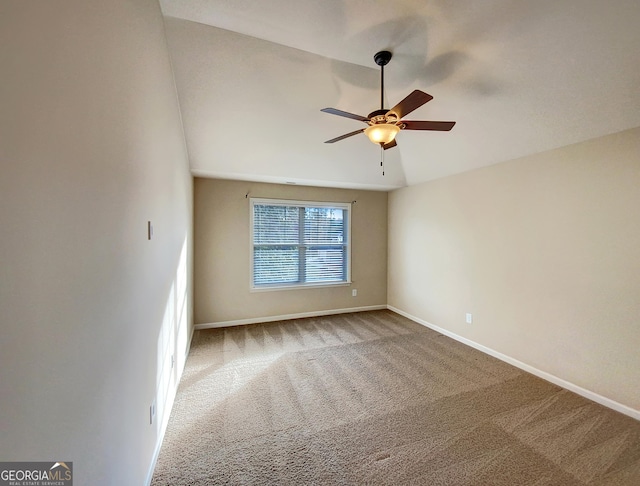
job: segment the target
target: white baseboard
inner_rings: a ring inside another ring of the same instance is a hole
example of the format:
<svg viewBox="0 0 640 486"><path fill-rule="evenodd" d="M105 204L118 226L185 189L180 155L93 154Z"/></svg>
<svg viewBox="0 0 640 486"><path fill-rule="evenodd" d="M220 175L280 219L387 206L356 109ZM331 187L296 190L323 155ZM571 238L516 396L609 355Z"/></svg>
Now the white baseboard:
<svg viewBox="0 0 640 486"><path fill-rule="evenodd" d="M640 411L627 406L548 373L487 347L432 324L392 306L388 305L388 309L412 320L413 321L487 354L561 387L602 405L609 408L629 416L640 421Z"/></svg>
<svg viewBox="0 0 640 486"><path fill-rule="evenodd" d="M254 318L207 323L197 324L194 326L195 330L236 326L251 324L270 322L303 318L310 317L316 317L346 313L369 311L387 309L387 305L376 305L374 306L369 306L339 309L335 309L282 315L265 317Z"/></svg>

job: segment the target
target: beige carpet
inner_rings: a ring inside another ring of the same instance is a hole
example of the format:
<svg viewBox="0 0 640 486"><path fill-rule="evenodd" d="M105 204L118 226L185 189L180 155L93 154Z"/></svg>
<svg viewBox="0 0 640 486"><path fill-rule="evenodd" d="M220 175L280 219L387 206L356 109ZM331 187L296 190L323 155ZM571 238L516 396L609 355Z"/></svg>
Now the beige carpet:
<svg viewBox="0 0 640 486"><path fill-rule="evenodd" d="M603 407L430 330L388 310L296 320L196 332L155 471L152 485L208 485L227 484L266 485L335 484L442 485L640 485L640 422Z"/></svg>

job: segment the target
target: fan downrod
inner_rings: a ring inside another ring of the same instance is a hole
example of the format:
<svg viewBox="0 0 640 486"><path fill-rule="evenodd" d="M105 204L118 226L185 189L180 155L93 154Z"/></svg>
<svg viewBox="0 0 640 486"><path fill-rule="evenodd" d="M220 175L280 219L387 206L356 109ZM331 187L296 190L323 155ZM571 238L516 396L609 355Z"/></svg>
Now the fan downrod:
<svg viewBox="0 0 640 486"><path fill-rule="evenodd" d="M380 66L381 70L381 81L380 104L380 111L384 110L384 67L390 60L393 54L389 51L378 51L374 56L374 60L376 64Z"/></svg>
<svg viewBox="0 0 640 486"><path fill-rule="evenodd" d="M389 63L392 57L392 53L389 51L378 51L374 56L374 60L376 64L380 66L384 66Z"/></svg>

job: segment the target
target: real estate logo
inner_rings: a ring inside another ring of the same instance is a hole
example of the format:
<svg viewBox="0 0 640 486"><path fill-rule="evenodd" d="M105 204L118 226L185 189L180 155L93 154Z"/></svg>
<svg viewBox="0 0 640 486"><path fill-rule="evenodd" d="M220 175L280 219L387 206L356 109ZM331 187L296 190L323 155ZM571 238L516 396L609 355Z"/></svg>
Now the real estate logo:
<svg viewBox="0 0 640 486"><path fill-rule="evenodd" d="M72 486L73 482L73 462L0 462L0 486Z"/></svg>

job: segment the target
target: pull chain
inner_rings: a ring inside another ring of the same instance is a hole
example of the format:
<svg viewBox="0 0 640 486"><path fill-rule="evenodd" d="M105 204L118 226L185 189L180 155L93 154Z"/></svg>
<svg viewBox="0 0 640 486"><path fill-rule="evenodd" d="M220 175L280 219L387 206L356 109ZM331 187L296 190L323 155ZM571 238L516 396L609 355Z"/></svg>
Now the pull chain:
<svg viewBox="0 0 640 486"><path fill-rule="evenodd" d="M383 144L380 144L381 156L381 160L380 164L382 168L382 173L383 177L385 175L384 164L384 153Z"/></svg>

